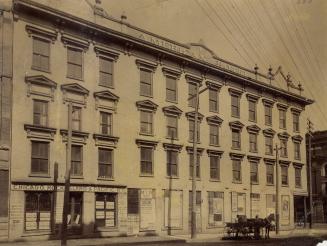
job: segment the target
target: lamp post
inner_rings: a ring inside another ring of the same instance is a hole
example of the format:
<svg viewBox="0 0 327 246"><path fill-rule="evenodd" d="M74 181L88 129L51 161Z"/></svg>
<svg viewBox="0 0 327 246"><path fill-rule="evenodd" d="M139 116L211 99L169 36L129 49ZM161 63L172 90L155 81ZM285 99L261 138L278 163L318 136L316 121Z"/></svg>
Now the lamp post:
<svg viewBox="0 0 327 246"><path fill-rule="evenodd" d="M197 149L197 144L198 132L197 133L198 126L198 120L199 100L199 95L208 89L207 87L206 87L200 91L199 90L199 83L196 83L196 93L190 97L189 96L188 101L194 99L195 97L195 111L194 118L193 139L193 154L192 185L192 203L191 224L191 239L196 238L196 179Z"/></svg>
<svg viewBox="0 0 327 246"><path fill-rule="evenodd" d="M72 113L73 111L72 106L72 102L69 102L68 107L68 133L67 137L66 154L66 165L65 178L64 199L63 209L62 220L61 242L61 246L66 246L67 244L67 220L69 205L69 196L70 182L71 162L71 155L72 135Z"/></svg>

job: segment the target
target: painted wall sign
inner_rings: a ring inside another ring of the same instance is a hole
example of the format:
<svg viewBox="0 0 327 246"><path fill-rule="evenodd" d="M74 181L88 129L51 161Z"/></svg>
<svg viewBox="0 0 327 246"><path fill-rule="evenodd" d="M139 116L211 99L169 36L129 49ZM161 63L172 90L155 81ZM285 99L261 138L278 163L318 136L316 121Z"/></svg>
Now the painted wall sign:
<svg viewBox="0 0 327 246"><path fill-rule="evenodd" d="M140 201L140 229L143 230L155 230L155 222L156 218L155 213L155 200L154 191L151 189L143 189L141 190Z"/></svg>

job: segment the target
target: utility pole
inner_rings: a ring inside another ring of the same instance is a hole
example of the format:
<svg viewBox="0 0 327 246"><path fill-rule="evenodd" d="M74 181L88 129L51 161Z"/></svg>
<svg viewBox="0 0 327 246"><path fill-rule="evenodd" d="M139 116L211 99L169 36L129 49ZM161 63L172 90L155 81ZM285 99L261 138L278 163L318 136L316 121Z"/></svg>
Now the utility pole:
<svg viewBox="0 0 327 246"><path fill-rule="evenodd" d="M310 216L309 225L310 230L312 228L313 220L313 206L312 187L312 173L311 148L311 141L313 130L313 123L309 120L311 119L307 119L308 129L308 159L309 183L309 206L310 212L309 211Z"/></svg>
<svg viewBox="0 0 327 246"><path fill-rule="evenodd" d="M61 242L61 246L66 246L67 244L67 221L69 205L69 200L70 180L71 159L72 132L72 115L73 111L72 106L72 102L69 102L68 107L68 133L67 137L66 154L66 165L65 178L64 199L63 209L62 220Z"/></svg>
<svg viewBox="0 0 327 246"><path fill-rule="evenodd" d="M276 223L276 234L279 234L279 171L278 167L279 165L279 156L278 151L282 148L278 148L278 147L277 143L274 150L276 151L276 192L275 205Z"/></svg>

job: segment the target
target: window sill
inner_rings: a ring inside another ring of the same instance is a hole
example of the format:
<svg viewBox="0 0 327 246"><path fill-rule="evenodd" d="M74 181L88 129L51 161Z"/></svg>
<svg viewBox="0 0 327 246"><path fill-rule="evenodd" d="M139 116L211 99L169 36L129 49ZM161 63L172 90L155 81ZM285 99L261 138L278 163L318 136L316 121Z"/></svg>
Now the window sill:
<svg viewBox="0 0 327 246"><path fill-rule="evenodd" d="M289 185L287 184L282 184L281 187L289 187Z"/></svg>
<svg viewBox="0 0 327 246"><path fill-rule="evenodd" d="M30 177L45 178L50 178L52 177L48 174L36 173L30 173L29 176Z"/></svg>
<svg viewBox="0 0 327 246"><path fill-rule="evenodd" d="M269 156L273 156L273 153L265 153L265 155Z"/></svg>
<svg viewBox="0 0 327 246"><path fill-rule="evenodd" d="M76 176L78 175L74 176L76 175L71 175L71 177L69 178L74 179L84 179L84 177L82 176Z"/></svg>
<svg viewBox="0 0 327 246"><path fill-rule="evenodd" d="M258 150L249 150L250 153L254 153L258 154Z"/></svg>
<svg viewBox="0 0 327 246"><path fill-rule="evenodd" d="M179 179L179 176L166 176L167 179Z"/></svg>
<svg viewBox="0 0 327 246"><path fill-rule="evenodd" d="M148 95L140 94L140 96L151 98L153 98L153 95Z"/></svg>
<svg viewBox="0 0 327 246"><path fill-rule="evenodd" d="M114 181L114 179L112 176L111 178L107 177L98 177L97 180L104 181Z"/></svg>
<svg viewBox="0 0 327 246"><path fill-rule="evenodd" d="M259 182L251 182L251 185L259 185Z"/></svg>
<svg viewBox="0 0 327 246"><path fill-rule="evenodd" d="M175 141L179 141L179 138L172 138L168 136L166 136L166 139Z"/></svg>
<svg viewBox="0 0 327 246"><path fill-rule="evenodd" d="M50 70L43 69L34 67L32 65L31 69L34 70L43 72L47 73L51 73Z"/></svg>
<svg viewBox="0 0 327 246"><path fill-rule="evenodd" d="M236 150L241 151L241 148L231 147L232 150Z"/></svg>
<svg viewBox="0 0 327 246"><path fill-rule="evenodd" d="M155 135L152 133L145 133L139 132L139 135L146 136L154 137Z"/></svg>
<svg viewBox="0 0 327 246"><path fill-rule="evenodd" d="M219 114L219 111L217 110L209 110L209 112Z"/></svg>
<svg viewBox="0 0 327 246"><path fill-rule="evenodd" d="M302 189L302 186L295 186L296 189Z"/></svg>
<svg viewBox="0 0 327 246"><path fill-rule="evenodd" d="M275 186L275 184L266 184L266 186Z"/></svg>
<svg viewBox="0 0 327 246"><path fill-rule="evenodd" d="M138 176L143 177L154 177L154 175L152 174L141 174Z"/></svg>
<svg viewBox="0 0 327 246"><path fill-rule="evenodd" d="M235 115L231 115L231 117L240 119L240 116L238 115L239 116Z"/></svg>
<svg viewBox="0 0 327 246"><path fill-rule="evenodd" d="M220 144L209 144L209 146L217 147L221 147Z"/></svg>
<svg viewBox="0 0 327 246"><path fill-rule="evenodd" d="M177 104L178 104L178 101L174 101L166 99L166 102Z"/></svg>
<svg viewBox="0 0 327 246"><path fill-rule="evenodd" d="M196 178L196 181L201 181L201 178ZM192 176L191 178L190 176L189 180L193 180Z"/></svg>
<svg viewBox="0 0 327 246"><path fill-rule="evenodd" d="M249 122L257 123L257 122L256 118L255 120L248 119Z"/></svg>
<svg viewBox="0 0 327 246"><path fill-rule="evenodd" d="M212 182L221 182L221 180L220 179L216 179L210 178L209 181Z"/></svg>
<svg viewBox="0 0 327 246"><path fill-rule="evenodd" d="M113 84L112 86L110 85L100 84L102 83L98 82L98 85L106 88L114 89L114 88Z"/></svg>
<svg viewBox="0 0 327 246"><path fill-rule="evenodd" d="M171 227L165 226L167 227L163 227L162 230L162 231L175 230L183 230L183 227Z"/></svg>
<svg viewBox="0 0 327 246"><path fill-rule="evenodd" d="M272 127L272 123L265 123L265 126Z"/></svg>
<svg viewBox="0 0 327 246"><path fill-rule="evenodd" d="M82 78L77 78L66 76L66 78L76 80L83 82L84 82L84 79Z"/></svg>
<svg viewBox="0 0 327 246"><path fill-rule="evenodd" d="M242 181L234 181L236 180L232 181L232 183L237 184L242 184Z"/></svg>
<svg viewBox="0 0 327 246"><path fill-rule="evenodd" d="M193 140L188 140L188 142L193 144ZM198 140L197 144L201 144L200 140L199 142Z"/></svg>

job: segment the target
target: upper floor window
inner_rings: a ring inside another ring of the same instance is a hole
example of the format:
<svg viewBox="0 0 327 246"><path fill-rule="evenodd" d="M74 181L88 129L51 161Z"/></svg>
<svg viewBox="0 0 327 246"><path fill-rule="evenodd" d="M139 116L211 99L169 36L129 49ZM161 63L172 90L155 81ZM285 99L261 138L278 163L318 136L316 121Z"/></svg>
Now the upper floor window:
<svg viewBox="0 0 327 246"><path fill-rule="evenodd" d="M151 147L140 147L141 163L141 175L153 175L153 148Z"/></svg>
<svg viewBox="0 0 327 246"><path fill-rule="evenodd" d="M274 102L266 99L262 99L262 101L264 105L265 124L265 125L270 126L272 126L272 111Z"/></svg>
<svg viewBox="0 0 327 246"><path fill-rule="evenodd" d="M152 97L153 93L152 84L152 71L141 69L140 70L140 95L145 96Z"/></svg>
<svg viewBox="0 0 327 246"><path fill-rule="evenodd" d="M74 176L82 176L83 174L83 170L82 153L83 147L78 145L72 145L71 148L71 175Z"/></svg>
<svg viewBox="0 0 327 246"><path fill-rule="evenodd" d="M106 135L112 135L112 114L105 112L100 112L100 133Z"/></svg>
<svg viewBox="0 0 327 246"><path fill-rule="evenodd" d="M113 151L110 149L105 149L99 148L98 153L98 161L99 167L98 176L102 178L113 178Z"/></svg>
<svg viewBox="0 0 327 246"><path fill-rule="evenodd" d="M251 183L257 184L259 181L258 166L258 162L251 161L250 164L250 171Z"/></svg>
<svg viewBox="0 0 327 246"><path fill-rule="evenodd" d="M241 131L237 129L232 129L232 148L235 149L241 149Z"/></svg>
<svg viewBox="0 0 327 246"><path fill-rule="evenodd" d="M279 127L282 129L286 129L286 110L282 109L279 109Z"/></svg>
<svg viewBox="0 0 327 246"><path fill-rule="evenodd" d="M167 76L166 77L166 100L170 102L177 102L177 79L173 77Z"/></svg>
<svg viewBox="0 0 327 246"><path fill-rule="evenodd" d="M211 155L210 158L210 179L217 180L221 179L220 178L220 157L216 155Z"/></svg>
<svg viewBox="0 0 327 246"><path fill-rule="evenodd" d="M235 94L231 94L231 113L233 117L240 117L240 96Z"/></svg>
<svg viewBox="0 0 327 246"><path fill-rule="evenodd" d="M50 41L34 37L33 40L33 51L32 68L35 69L47 72L50 70Z"/></svg>
<svg viewBox="0 0 327 246"><path fill-rule="evenodd" d="M79 107L73 106L72 113L72 129L76 131L81 131L81 108Z"/></svg>
<svg viewBox="0 0 327 246"><path fill-rule="evenodd" d="M273 137L271 136L265 136L265 154L272 155L273 153Z"/></svg>
<svg viewBox="0 0 327 246"><path fill-rule="evenodd" d="M83 50L81 49L71 47L67 47L67 77L70 78L74 79L83 80Z"/></svg>
<svg viewBox="0 0 327 246"><path fill-rule="evenodd" d="M200 178L200 153L197 154L196 163L196 178ZM190 174L191 179L193 176L193 172L194 160L193 153L190 153L189 156L190 159L189 160L190 166L189 164Z"/></svg>
<svg viewBox="0 0 327 246"><path fill-rule="evenodd" d="M287 157L288 153L287 148L287 140L285 139L281 139L280 142L280 153L281 157Z"/></svg>
<svg viewBox="0 0 327 246"><path fill-rule="evenodd" d="M33 123L34 125L47 126L48 124L48 102L39 100L33 100Z"/></svg>
<svg viewBox="0 0 327 246"><path fill-rule="evenodd" d="M257 134L255 133L251 133L250 131L249 136L250 152L256 152L258 151L257 142Z"/></svg>
<svg viewBox="0 0 327 246"><path fill-rule="evenodd" d="M195 121L190 119L189 122L189 141L193 142L194 138L194 127ZM197 141L200 142L200 124L201 123L197 122Z"/></svg>
<svg viewBox="0 0 327 246"><path fill-rule="evenodd" d="M167 161L167 176L171 177L172 176L178 177L178 151L172 150L168 150L166 151Z"/></svg>
<svg viewBox="0 0 327 246"><path fill-rule="evenodd" d="M256 101L250 100L249 101L249 121L257 122L256 121L256 103L257 105Z"/></svg>
<svg viewBox="0 0 327 246"><path fill-rule="evenodd" d="M293 131L295 132L299 132L300 130L300 115L301 111L299 109L291 108L292 113L293 117Z"/></svg>
<svg viewBox="0 0 327 246"><path fill-rule="evenodd" d="M32 141L31 162L31 173L34 174L48 174L49 170L49 144L48 142L44 142Z"/></svg>
<svg viewBox="0 0 327 246"><path fill-rule="evenodd" d="M152 135L153 133L153 112L149 111L140 110L140 111L141 122L140 133L145 134Z"/></svg>
<svg viewBox="0 0 327 246"><path fill-rule="evenodd" d="M178 137L178 116L176 115L167 115L167 137L171 139L177 139Z"/></svg>
<svg viewBox="0 0 327 246"><path fill-rule="evenodd" d="M282 185L288 185L288 166L286 166L282 165L281 168L281 179L282 179L281 181Z"/></svg>
<svg viewBox="0 0 327 246"><path fill-rule="evenodd" d="M274 165L269 163L266 163L266 180L267 184L274 184Z"/></svg>
<svg viewBox="0 0 327 246"><path fill-rule="evenodd" d="M298 142L294 142L294 159L299 160L301 159L300 150L300 143Z"/></svg>
<svg viewBox="0 0 327 246"><path fill-rule="evenodd" d="M210 137L209 142L210 140L209 144L212 145L218 146L219 144L219 125L212 124L210 125L209 126L209 131Z"/></svg>
<svg viewBox="0 0 327 246"><path fill-rule="evenodd" d="M188 93L188 105L191 107L195 108L196 104L196 93L197 87L196 83L188 83L189 90Z"/></svg>
<svg viewBox="0 0 327 246"><path fill-rule="evenodd" d="M209 88L209 111L212 112L218 112L218 90L213 88Z"/></svg>
<svg viewBox="0 0 327 246"><path fill-rule="evenodd" d="M108 58L102 56L100 57L99 58L99 84L103 86L109 87L113 87L113 71L114 61Z"/></svg>
<svg viewBox="0 0 327 246"><path fill-rule="evenodd" d="M232 164L233 178L233 182L240 182L242 181L241 166L241 161L239 160L232 160Z"/></svg>
<svg viewBox="0 0 327 246"><path fill-rule="evenodd" d="M301 171L301 167L296 167L294 168L295 172L295 187L300 188L302 187L302 180Z"/></svg>

